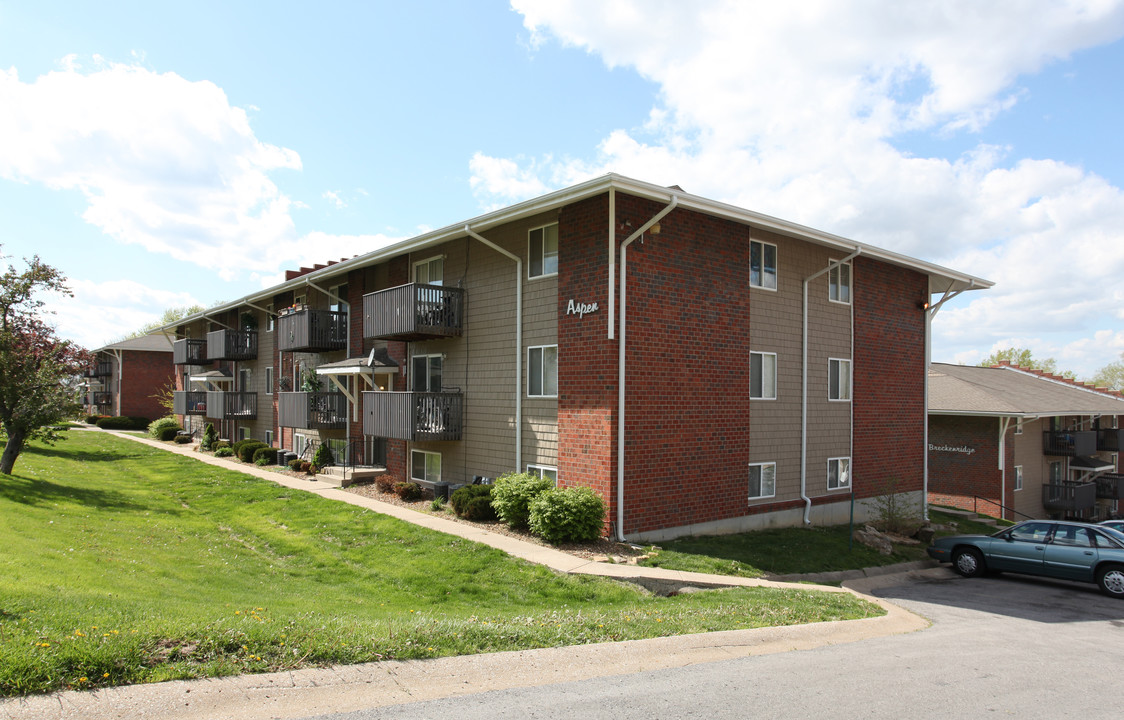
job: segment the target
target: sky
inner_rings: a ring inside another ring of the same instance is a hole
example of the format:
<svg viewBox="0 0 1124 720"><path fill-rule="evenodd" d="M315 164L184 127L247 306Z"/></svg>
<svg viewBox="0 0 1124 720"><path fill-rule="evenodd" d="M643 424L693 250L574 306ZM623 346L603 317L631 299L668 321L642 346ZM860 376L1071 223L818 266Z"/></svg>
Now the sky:
<svg viewBox="0 0 1124 720"><path fill-rule="evenodd" d="M96 349L158 319L166 308L229 301L281 281L285 269L351 256L609 172L667 185L994 280L995 287L952 299L933 319L933 360L974 365L998 348L1022 347L1085 379L1124 354L1124 0L911 0L809 0L798 3L703 0L563 0L364 2L0 2L0 252L18 266L35 253L67 275L74 297L51 297L48 306L59 335Z"/></svg>

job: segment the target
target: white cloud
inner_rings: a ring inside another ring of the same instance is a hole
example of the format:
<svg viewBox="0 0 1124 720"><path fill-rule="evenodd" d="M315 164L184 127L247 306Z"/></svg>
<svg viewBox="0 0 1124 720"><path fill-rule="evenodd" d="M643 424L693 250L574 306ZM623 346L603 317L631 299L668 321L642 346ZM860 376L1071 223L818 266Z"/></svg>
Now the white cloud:
<svg viewBox="0 0 1124 720"><path fill-rule="evenodd" d="M347 207L347 203L341 198L338 192L334 191L324 191L321 196L327 200L337 209L342 209Z"/></svg>
<svg viewBox="0 0 1124 720"><path fill-rule="evenodd" d="M52 314L48 319L56 328L59 335L90 349L102 346L161 318L164 311L169 308L195 305L200 303L190 292L152 287L133 280L118 280L99 282L71 278L68 283L74 297L50 296L44 309Z"/></svg>
<svg viewBox="0 0 1124 720"><path fill-rule="evenodd" d="M1117 350L1075 338L1101 338L1124 319L1124 197L1119 189L1080 168L1053 160L1014 158L1009 148L981 145L959 158L913 157L893 145L905 133L949 134L973 132L1016 105L1025 94L1016 81L1078 51L1124 36L1124 2L1093 0L1036 4L1031 12L1022 1L878 3L829 1L769 4L714 0L690 3L662 0L604 3L593 0L511 0L538 47L551 39L599 56L609 68L630 67L660 88L644 127L616 129L603 139L593 157L574 160L499 158L477 153L470 163L473 191L493 204L522 199L552 186L613 171L723 200L940 263L997 281L994 290L970 294L937 316L935 346L947 357L983 357L994 344L1013 337L1032 339L1064 367L1090 372L1115 358Z"/></svg>

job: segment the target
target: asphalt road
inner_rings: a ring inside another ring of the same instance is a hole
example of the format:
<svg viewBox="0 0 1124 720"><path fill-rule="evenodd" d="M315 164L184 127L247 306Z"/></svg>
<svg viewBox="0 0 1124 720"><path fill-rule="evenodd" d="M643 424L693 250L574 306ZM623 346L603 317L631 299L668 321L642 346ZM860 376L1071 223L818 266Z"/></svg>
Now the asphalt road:
<svg viewBox="0 0 1124 720"><path fill-rule="evenodd" d="M944 568L911 575L909 582L879 589L858 588L899 604L934 621L932 627L922 631L809 650L741 658L672 669L538 687L516 689L340 714L314 716L318 720L357 720L427 718L465 720L507 718L959 718L1002 717L1043 718L1117 718L1123 714L1116 684L1124 667L1124 602L1103 597L1094 586L1010 576L965 581Z"/></svg>

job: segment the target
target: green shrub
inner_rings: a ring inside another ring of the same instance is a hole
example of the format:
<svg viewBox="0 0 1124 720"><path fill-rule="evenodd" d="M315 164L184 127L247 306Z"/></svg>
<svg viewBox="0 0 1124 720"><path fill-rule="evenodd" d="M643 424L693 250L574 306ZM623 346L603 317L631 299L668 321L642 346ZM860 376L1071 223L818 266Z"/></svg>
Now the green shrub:
<svg viewBox="0 0 1124 720"><path fill-rule="evenodd" d="M177 434L173 439L175 443L180 444L188 444L192 442L192 436L185 434Z"/></svg>
<svg viewBox="0 0 1124 720"><path fill-rule="evenodd" d="M394 491L402 501L412 502L421 498L423 493L421 487L416 483L412 481L406 481L404 482L398 482L394 487Z"/></svg>
<svg viewBox="0 0 1124 720"><path fill-rule="evenodd" d="M589 487L578 487L574 488L552 489L543 492L530 503L529 526L532 532L539 535L549 542L582 542L596 539L602 535L606 508L603 499Z"/></svg>
<svg viewBox="0 0 1124 720"><path fill-rule="evenodd" d="M487 485L467 485L453 492L450 498L450 503L456 515L468 520L479 521L489 521L498 518L492 505L492 496L493 486Z"/></svg>
<svg viewBox="0 0 1124 720"><path fill-rule="evenodd" d="M85 419L87 424L95 425L99 420L109 416L101 415L88 415Z"/></svg>
<svg viewBox="0 0 1124 720"><path fill-rule="evenodd" d="M399 483L399 478L396 476L388 473L384 473L375 477L375 485L378 491L385 494L393 493L395 485Z"/></svg>
<svg viewBox="0 0 1124 720"><path fill-rule="evenodd" d="M217 432L214 427L213 423L207 423L204 429L201 441L201 449L205 451L209 451L216 448L216 443L218 440Z"/></svg>
<svg viewBox="0 0 1124 720"><path fill-rule="evenodd" d="M261 467L273 465L274 463L269 457L264 456L260 457L256 457L254 461L254 465Z"/></svg>
<svg viewBox="0 0 1124 720"><path fill-rule="evenodd" d="M176 439L181 429L177 427L166 427L159 430L157 437L158 440L167 441Z"/></svg>
<svg viewBox="0 0 1124 720"><path fill-rule="evenodd" d="M120 417L103 417L96 422L97 427L109 430L147 430L149 423L147 418L119 416Z"/></svg>
<svg viewBox="0 0 1124 720"><path fill-rule="evenodd" d="M231 447L224 447L215 449L214 456L218 458L233 457L235 453Z"/></svg>
<svg viewBox="0 0 1124 720"><path fill-rule="evenodd" d="M302 472L308 473L313 472L312 468L312 464L308 461L301 460L299 470Z"/></svg>
<svg viewBox="0 0 1124 720"><path fill-rule="evenodd" d="M491 495L492 506L500 519L513 528L527 528L529 514L529 506L536 497L545 491L554 487L553 480L529 473L507 473L496 479Z"/></svg>
<svg viewBox="0 0 1124 720"><path fill-rule="evenodd" d="M272 465L276 463L277 449L267 445L255 450L252 457L254 463L258 465Z"/></svg>
<svg viewBox="0 0 1124 720"><path fill-rule="evenodd" d="M253 462L255 452L260 449L269 447L263 442L256 440L246 440L237 445L236 452L240 460L247 463Z"/></svg>
<svg viewBox="0 0 1124 720"><path fill-rule="evenodd" d="M218 440L213 444L212 448L216 451L220 449L231 449L231 445L228 441L224 440Z"/></svg>
<svg viewBox="0 0 1124 720"><path fill-rule="evenodd" d="M334 456L327 444L322 443L316 449L311 460L312 464L320 468L328 467L334 463Z"/></svg>
<svg viewBox="0 0 1124 720"><path fill-rule="evenodd" d="M300 471L301 465L303 461L299 458L291 459L287 464L288 468L293 471Z"/></svg>
<svg viewBox="0 0 1124 720"><path fill-rule="evenodd" d="M168 440L174 437L174 432L171 436L167 436L164 431L168 429L178 431L182 428L179 422L173 417L169 416L155 420L147 426L147 431L150 437L160 440Z"/></svg>

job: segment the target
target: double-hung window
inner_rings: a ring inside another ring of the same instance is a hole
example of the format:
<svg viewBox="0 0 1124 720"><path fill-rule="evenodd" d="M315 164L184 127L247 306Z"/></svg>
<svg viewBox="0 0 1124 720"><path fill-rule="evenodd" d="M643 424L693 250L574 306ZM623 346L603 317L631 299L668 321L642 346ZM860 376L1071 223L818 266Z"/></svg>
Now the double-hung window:
<svg viewBox="0 0 1124 720"><path fill-rule="evenodd" d="M850 487L850 458L843 457L841 458L833 458L828 460L828 466L827 489L832 490L845 489Z"/></svg>
<svg viewBox="0 0 1124 720"><path fill-rule="evenodd" d="M838 401L851 401L851 361L844 359L829 359L829 376L828 380L829 390L829 400Z"/></svg>
<svg viewBox="0 0 1124 720"><path fill-rule="evenodd" d="M777 246L772 244L750 240L750 286L776 290L777 286Z"/></svg>
<svg viewBox="0 0 1124 720"><path fill-rule="evenodd" d="M558 270L558 225L556 223L530 230L528 236L529 243L528 250L529 261L528 266L529 278L534 278L557 274Z"/></svg>
<svg viewBox="0 0 1124 720"><path fill-rule="evenodd" d="M411 459L411 479L435 483L441 481L441 454L437 453L418 450L412 450Z"/></svg>
<svg viewBox="0 0 1124 720"><path fill-rule="evenodd" d="M558 364L558 351L556 345L532 347L528 348L528 397L557 397Z"/></svg>
<svg viewBox="0 0 1124 720"><path fill-rule="evenodd" d="M762 498L775 497L775 483L776 463L749 463L748 499L752 500Z"/></svg>
<svg viewBox="0 0 1124 720"><path fill-rule="evenodd" d="M750 352L750 399L776 399L776 378L777 358L776 353Z"/></svg>
<svg viewBox="0 0 1124 720"><path fill-rule="evenodd" d="M841 263L832 265L828 273L829 283L829 300L835 302L849 304L851 300L851 269L849 264L845 263Z"/></svg>

